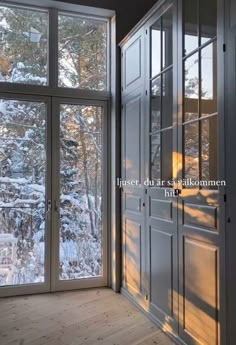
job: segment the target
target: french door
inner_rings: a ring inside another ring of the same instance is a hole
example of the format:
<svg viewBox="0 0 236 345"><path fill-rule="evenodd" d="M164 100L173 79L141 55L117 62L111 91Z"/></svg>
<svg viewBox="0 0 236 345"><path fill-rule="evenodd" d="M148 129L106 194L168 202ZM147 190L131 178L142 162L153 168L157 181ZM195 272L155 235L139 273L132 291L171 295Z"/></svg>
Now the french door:
<svg viewBox="0 0 236 345"><path fill-rule="evenodd" d="M76 100L65 98L0 94L0 101L0 220L0 296L13 295L100 286L107 285L107 225L106 184L103 182L107 180L106 155L107 126L106 121L106 102L96 101Z"/></svg>
<svg viewBox="0 0 236 345"><path fill-rule="evenodd" d="M103 286L107 285L107 232L106 227L107 216L106 197L107 193L106 188L107 184L106 155L105 149L107 137L106 120L106 108L104 102L94 101L81 101L58 98L53 100L54 117L53 121L54 125L52 132L53 144L52 149L53 155L52 159L53 167L52 196L53 203L52 208L52 227L53 231L52 240L52 266L51 285L53 290L63 290L67 289Z"/></svg>

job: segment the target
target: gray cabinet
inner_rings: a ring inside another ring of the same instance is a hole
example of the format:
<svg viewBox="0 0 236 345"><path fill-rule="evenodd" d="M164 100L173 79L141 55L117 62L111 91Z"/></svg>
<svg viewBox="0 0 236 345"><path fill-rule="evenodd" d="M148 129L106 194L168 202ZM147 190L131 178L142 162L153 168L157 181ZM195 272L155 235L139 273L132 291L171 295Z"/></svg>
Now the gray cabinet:
<svg viewBox="0 0 236 345"><path fill-rule="evenodd" d="M224 77L217 61L221 61L223 41L222 21L217 19L217 2L194 0L190 5L190 1L167 0L154 8L121 45L122 53L122 177L126 182L137 181L138 185L124 186L122 190L123 285L122 291L139 304L178 341L190 345L197 344L216 345L225 344L224 278L225 244L224 214L225 204L224 200L225 190L224 184L219 186L213 181L224 180L224 172L220 163L224 154L224 133L218 129L224 123L222 110L224 99L218 80ZM211 11L211 21L206 17L204 11Z"/></svg>

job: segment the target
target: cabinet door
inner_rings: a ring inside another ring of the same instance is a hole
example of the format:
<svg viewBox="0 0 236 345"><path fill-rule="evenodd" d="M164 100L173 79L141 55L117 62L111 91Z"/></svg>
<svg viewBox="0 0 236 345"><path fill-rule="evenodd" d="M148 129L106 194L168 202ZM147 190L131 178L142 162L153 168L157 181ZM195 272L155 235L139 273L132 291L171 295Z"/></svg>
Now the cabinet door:
<svg viewBox="0 0 236 345"><path fill-rule="evenodd" d="M130 39L126 42L122 48L122 53L121 51L122 57L122 97L129 93L141 86L144 82L144 32L143 27Z"/></svg>
<svg viewBox="0 0 236 345"><path fill-rule="evenodd" d="M179 278L180 286L179 295L180 335L188 345L195 344L217 345L221 344L220 335L223 322L223 307L220 301L220 291L223 286L223 280L221 275L223 271L224 239L224 226L220 221L224 216L223 187L215 185L214 181L222 179L222 174L219 170L219 149L223 143L222 133L219 129L219 117L224 114L218 114L220 104L217 59L221 53L218 45L222 47L217 37L217 2L197 0L190 4L188 0L183 2L184 23L182 59L179 76L179 89L184 91L181 103L183 107L179 114L179 178L184 179L184 183L179 200L178 215L179 249ZM197 15L196 8L200 8L200 16ZM205 13L211 13L210 19Z"/></svg>
<svg viewBox="0 0 236 345"><path fill-rule="evenodd" d="M133 295L137 298L145 294L144 279L145 268L144 255L145 248L144 245L145 240L144 235L144 204L143 171L144 164L143 149L143 138L144 134L143 129L144 124L143 111L143 88L141 87L123 99L122 124L122 180L135 185L127 185L122 187L122 206L123 228L122 234L123 240L123 286Z"/></svg>
<svg viewBox="0 0 236 345"><path fill-rule="evenodd" d="M148 24L149 28L149 36L148 40L151 44L150 49L149 69L150 111L149 131L146 136L147 148L148 169L147 176L151 180L151 185L147 187L147 228L149 260L150 312L173 331L177 331L178 303L177 256L177 205L178 199L175 195L174 190L175 186L172 182L176 175L177 128L176 124L177 98L177 90L175 82L177 60L176 41L176 5L174 1L167 1L151 19Z"/></svg>

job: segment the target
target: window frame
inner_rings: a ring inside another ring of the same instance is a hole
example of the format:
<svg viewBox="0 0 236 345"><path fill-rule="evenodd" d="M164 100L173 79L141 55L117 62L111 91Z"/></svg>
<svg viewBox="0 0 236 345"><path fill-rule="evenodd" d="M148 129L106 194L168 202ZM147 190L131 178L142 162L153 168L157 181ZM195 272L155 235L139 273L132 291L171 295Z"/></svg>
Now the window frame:
<svg viewBox="0 0 236 345"><path fill-rule="evenodd" d="M69 4L56 2L58 1L44 0L42 6L35 5L37 0L17 0L13 1L9 0L5 2L0 1L0 6L22 8L39 11L48 11L48 42L47 85L42 85L6 82L0 82L0 92L8 93L13 93L29 95L47 96L51 97L76 98L109 101L111 96L110 88L111 90L111 20L114 15L114 11L92 8L90 9L86 6L75 5L69 6ZM101 91L97 90L83 89L58 86L59 63L58 56L58 15L62 13L66 15L70 15L89 18L106 22L107 32L107 43L106 54L107 66L106 73L107 85L106 89Z"/></svg>
<svg viewBox="0 0 236 345"><path fill-rule="evenodd" d="M110 144L112 140L111 128L115 129L112 124L113 119L116 114L115 106L116 102L115 90L116 76L117 71L115 66L116 58L116 50L115 11L78 5L51 0L42 0L42 5L38 6L37 0L8 0L4 2L0 0L0 6L24 8L47 11L49 16L48 35L48 79L46 85L39 85L4 82L0 82L0 98L20 100L29 100L45 99L48 106L48 110L49 118L48 123L49 133L47 137L49 141L53 134L52 142L48 148L50 165L50 172L55 171L55 158L52 153L56 143L55 132L51 122L57 118L55 115L60 103L88 105L100 105L103 109L103 143L104 147L103 160L103 180L108 182L103 184L103 194L106 195L104 202L103 211L105 220L103 224L103 275L98 277L81 279L82 280L60 281L56 276L58 268L57 266L58 256L56 245L51 242L59 237L55 229L56 224L55 215L52 214L45 250L49 255L46 255L45 268L45 283L9 286L0 288L0 296L12 296L32 293L36 293L111 285L111 245L114 240L114 234L110 233L111 209L110 201L111 199L110 193L114 192L111 185L111 170L110 163L111 151ZM82 16L102 21L106 21L107 29L107 87L104 91L63 87L58 87L58 30L57 21L60 13ZM49 173L49 183L50 194L51 201L55 199L58 180L53 182ZM58 118L56 124L58 127Z"/></svg>

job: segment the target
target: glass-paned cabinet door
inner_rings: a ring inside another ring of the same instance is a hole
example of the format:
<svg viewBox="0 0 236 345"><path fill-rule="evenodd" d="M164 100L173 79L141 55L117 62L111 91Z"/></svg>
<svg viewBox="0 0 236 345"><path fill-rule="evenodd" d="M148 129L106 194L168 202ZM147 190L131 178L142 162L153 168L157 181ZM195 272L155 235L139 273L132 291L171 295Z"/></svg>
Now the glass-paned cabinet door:
<svg viewBox="0 0 236 345"><path fill-rule="evenodd" d="M166 186L168 182L173 179L173 154L176 144L173 140L174 133L173 128L174 96L174 91L173 78L175 53L173 46L173 39L176 35L174 28L174 22L175 8L174 4L170 4L164 12L157 19L151 26L150 31L151 38L150 39L151 44L150 53L150 87L151 107L149 132L150 140L150 178L155 182L162 180L164 181L163 185Z"/></svg>
<svg viewBox="0 0 236 345"><path fill-rule="evenodd" d="M213 181L218 179L218 115L217 78L217 49L216 26L216 12L217 8L216 2L208 0L204 2L199 0L190 5L195 6L197 10L196 13L190 6L189 1L184 1L184 40L183 63L184 76L183 85L184 92L183 111L183 177L195 180ZM205 14L210 9L213 14L207 22ZM217 189L217 186L206 186L205 188L204 184L199 188Z"/></svg>

